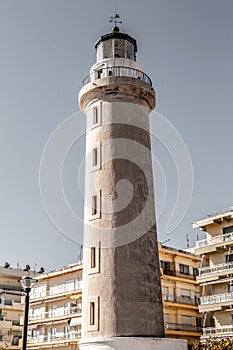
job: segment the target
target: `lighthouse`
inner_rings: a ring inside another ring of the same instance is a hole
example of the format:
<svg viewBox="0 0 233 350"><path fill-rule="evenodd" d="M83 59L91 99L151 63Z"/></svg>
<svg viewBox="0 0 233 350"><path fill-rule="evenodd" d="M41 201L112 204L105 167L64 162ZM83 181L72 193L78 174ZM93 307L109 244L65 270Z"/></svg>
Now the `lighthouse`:
<svg viewBox="0 0 233 350"><path fill-rule="evenodd" d="M152 163L149 121L149 114L156 106L155 92L150 79L136 61L137 47L136 40L131 36L121 32L116 23L111 32L100 37L95 46L97 56L96 63L91 67L89 75L84 79L82 88L79 94L79 106L86 116L85 200L84 216L83 297L82 337L79 346L81 350L95 349L100 350L124 350L133 349L137 350L168 349L185 349L185 341L165 339L162 303L155 213Z"/></svg>

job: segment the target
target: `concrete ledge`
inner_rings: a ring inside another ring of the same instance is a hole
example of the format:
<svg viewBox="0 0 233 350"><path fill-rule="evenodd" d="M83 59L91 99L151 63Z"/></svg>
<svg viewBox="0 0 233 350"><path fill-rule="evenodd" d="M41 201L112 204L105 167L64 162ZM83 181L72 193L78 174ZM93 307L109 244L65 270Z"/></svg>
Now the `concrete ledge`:
<svg viewBox="0 0 233 350"><path fill-rule="evenodd" d="M79 346L80 350L170 350L168 349L175 350L187 350L187 340L180 339L160 338L154 338L150 337L146 338L136 337L116 337L114 338L104 338L82 339L79 342Z"/></svg>

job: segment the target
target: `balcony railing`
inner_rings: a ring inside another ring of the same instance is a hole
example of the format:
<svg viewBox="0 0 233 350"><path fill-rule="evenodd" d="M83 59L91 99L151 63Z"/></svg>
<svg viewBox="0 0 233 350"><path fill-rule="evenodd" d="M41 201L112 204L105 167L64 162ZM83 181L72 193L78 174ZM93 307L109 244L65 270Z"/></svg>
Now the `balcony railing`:
<svg viewBox="0 0 233 350"><path fill-rule="evenodd" d="M207 239L201 240L200 241L196 241L196 248L201 248L206 246L213 245L221 243L228 242L233 240L233 232L225 234L224 234Z"/></svg>
<svg viewBox="0 0 233 350"><path fill-rule="evenodd" d="M164 267L163 272L166 276L167 275L179 277L190 279L196 280L194 279L196 279L196 275L195 275L188 273L183 273L177 270L165 269Z"/></svg>
<svg viewBox="0 0 233 350"><path fill-rule="evenodd" d="M198 298L192 299L194 298L184 297L176 297L169 295L164 295L164 301L172 302L177 303L185 304L194 306L198 306L199 304L199 300Z"/></svg>
<svg viewBox="0 0 233 350"><path fill-rule="evenodd" d="M70 333L61 333L53 335L50 334L40 335L32 337L28 337L28 343L39 343L48 342L61 341L68 340L77 339L81 338L81 332L72 332Z"/></svg>
<svg viewBox="0 0 233 350"><path fill-rule="evenodd" d="M51 310L48 312L44 312L40 314L36 315L30 315L29 317L29 321L34 321L48 319L60 317L66 316L68 315L81 314L81 308L75 307L73 308L58 310Z"/></svg>
<svg viewBox="0 0 233 350"><path fill-rule="evenodd" d="M203 328L203 337L220 336L222 336L226 335L226 336L230 334L232 335L233 331L233 325L225 325L227 326L218 327L214 328L214 327L207 328Z"/></svg>
<svg viewBox="0 0 233 350"><path fill-rule="evenodd" d="M233 262L228 262L230 263L224 263L211 266L207 267L200 268L199 271L199 276L202 276L208 274L214 274L226 271L226 272L232 269L233 269Z"/></svg>
<svg viewBox="0 0 233 350"><path fill-rule="evenodd" d="M197 332L202 332L202 328L197 326L191 325L182 324L170 323L165 323L165 330L175 330L180 331Z"/></svg>
<svg viewBox="0 0 233 350"><path fill-rule="evenodd" d="M151 86L152 86L152 83L150 78L146 74L141 71L138 70L130 67L120 66L113 66L111 67L107 67L98 69L93 72L84 78L82 85L83 86L98 79L100 79L106 77L129 77L141 80Z"/></svg>
<svg viewBox="0 0 233 350"><path fill-rule="evenodd" d="M233 292L228 293L215 295L210 296L200 297L200 304L203 305L207 305L223 303L229 302L233 301Z"/></svg>
<svg viewBox="0 0 233 350"><path fill-rule="evenodd" d="M71 287L70 286L68 287L65 285L61 285L61 287L53 290L53 289L48 290L50 291L43 291L37 292L36 290L32 290L32 292L30 298L30 299L34 299L44 297L54 296L60 294L72 292L82 289L82 281L79 281L75 286Z"/></svg>

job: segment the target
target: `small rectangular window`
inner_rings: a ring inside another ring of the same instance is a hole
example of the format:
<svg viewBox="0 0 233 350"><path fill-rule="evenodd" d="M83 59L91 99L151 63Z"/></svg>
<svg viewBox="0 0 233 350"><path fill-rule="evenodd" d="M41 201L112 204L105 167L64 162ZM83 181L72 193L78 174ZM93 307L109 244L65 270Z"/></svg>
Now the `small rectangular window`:
<svg viewBox="0 0 233 350"><path fill-rule="evenodd" d="M98 153L97 148L94 148L93 151L92 164L93 166L97 166L98 158L97 159Z"/></svg>
<svg viewBox="0 0 233 350"><path fill-rule="evenodd" d="M185 274L188 275L189 273L189 266L184 264L179 264L179 269L181 274Z"/></svg>
<svg viewBox="0 0 233 350"><path fill-rule="evenodd" d="M92 197L92 215L96 215L97 213L97 196L95 195L93 196Z"/></svg>
<svg viewBox="0 0 233 350"><path fill-rule="evenodd" d="M94 107L93 110L93 124L97 124L98 122L98 118L99 120L98 116L99 118L98 113L98 107Z"/></svg>
<svg viewBox="0 0 233 350"><path fill-rule="evenodd" d="M90 302L90 324L91 326L95 324L95 304L94 302Z"/></svg>
<svg viewBox="0 0 233 350"><path fill-rule="evenodd" d="M96 266L96 248L95 247L91 247L91 268L95 268Z"/></svg>

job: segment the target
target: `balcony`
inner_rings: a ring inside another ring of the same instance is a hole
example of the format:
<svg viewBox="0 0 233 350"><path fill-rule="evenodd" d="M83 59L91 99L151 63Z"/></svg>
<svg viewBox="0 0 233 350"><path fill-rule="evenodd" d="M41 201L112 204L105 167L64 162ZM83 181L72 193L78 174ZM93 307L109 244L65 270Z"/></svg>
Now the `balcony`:
<svg viewBox="0 0 233 350"><path fill-rule="evenodd" d="M93 72L84 78L82 85L83 86L98 79L109 77L129 77L140 80L144 82L150 86L152 86L152 83L150 78L144 73L143 72L136 69L130 67L120 66L113 66L111 67L107 67L99 69Z"/></svg>
<svg viewBox="0 0 233 350"><path fill-rule="evenodd" d="M65 285L61 285L60 288L54 289L51 288L49 291L43 291L37 292L36 290L32 290L32 292L30 296L30 300L32 301L35 299L42 299L44 300L48 298L49 299L59 296L70 294L75 293L73 292L81 291L82 287L82 281L81 281L72 287L68 287Z"/></svg>
<svg viewBox="0 0 233 350"><path fill-rule="evenodd" d="M211 337L218 338L225 338L232 337L233 335L233 325L228 325L220 327L213 328L215 327L207 328L203 328L203 335L201 336L201 340L204 340Z"/></svg>
<svg viewBox="0 0 233 350"><path fill-rule="evenodd" d="M224 263L206 267L202 268L199 269L199 276L197 276L197 280L200 284L201 283L214 280L218 280L220 276L228 275L229 273L233 273L233 262L227 262L229 263Z"/></svg>
<svg viewBox="0 0 233 350"><path fill-rule="evenodd" d="M174 331L191 332L202 333L202 328L197 326L191 325L182 324L170 323L165 323L165 331L167 334L167 331Z"/></svg>
<svg viewBox="0 0 233 350"><path fill-rule="evenodd" d="M196 276L189 273L183 273L177 270L166 269L164 268L161 270L163 270L163 274L166 275L172 276L179 277L187 279L195 280L196 278Z"/></svg>
<svg viewBox="0 0 233 350"><path fill-rule="evenodd" d="M207 239L201 240L196 242L196 248L195 250L196 254L202 254L214 252L219 249L226 247L233 244L233 232L225 234L224 234Z"/></svg>
<svg viewBox="0 0 233 350"><path fill-rule="evenodd" d="M178 303L188 305L194 306L198 306L199 304L198 298L195 299L187 297L176 297L169 295L164 295L164 301L167 302Z"/></svg>
<svg viewBox="0 0 233 350"><path fill-rule="evenodd" d="M49 343L53 342L60 343L69 342L73 340L77 340L81 338L81 332L79 331L80 332L62 333L61 333L53 335L50 334L40 335L32 337L28 337L28 344L43 343Z"/></svg>
<svg viewBox="0 0 233 350"><path fill-rule="evenodd" d="M38 315L30 315L29 318L29 322L32 323L47 319L49 320L57 318L61 318L66 316L70 316L75 315L73 316L81 315L82 310L80 309L82 308L74 307L73 308L58 310L50 310L49 312L45 312Z"/></svg>
<svg viewBox="0 0 233 350"><path fill-rule="evenodd" d="M200 302L199 311L201 312L216 311L228 306L233 305L233 292L228 293L215 295L210 296L200 297Z"/></svg>

